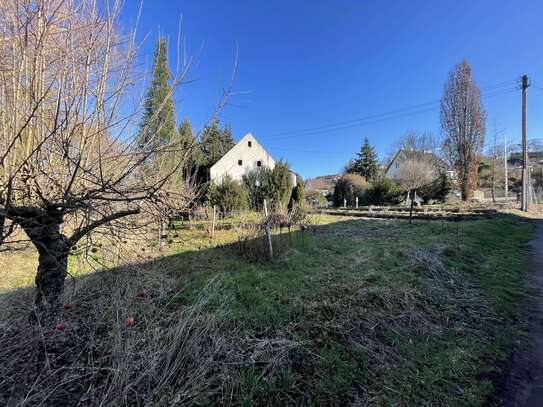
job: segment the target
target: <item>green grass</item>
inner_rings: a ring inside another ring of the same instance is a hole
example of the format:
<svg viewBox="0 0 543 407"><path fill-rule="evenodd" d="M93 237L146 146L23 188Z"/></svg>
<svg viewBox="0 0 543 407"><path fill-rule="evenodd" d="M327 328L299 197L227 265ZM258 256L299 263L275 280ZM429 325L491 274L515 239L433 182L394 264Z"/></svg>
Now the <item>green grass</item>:
<svg viewBox="0 0 543 407"><path fill-rule="evenodd" d="M243 359L219 391L199 397L198 404L255 405L342 405L356 403L375 405L483 405L493 388L488 376L509 353L515 334L513 321L517 306L524 293L525 246L531 235L532 225L510 214L498 218L458 222L416 221L411 225L404 221L372 220L326 216L320 218L318 238L309 232L294 231L291 243L286 234L273 236L277 256L273 262L251 260L237 249L235 229L228 227L218 230L213 241L200 228L180 230L164 256L149 263L146 267L166 273L176 281L175 296L165 302L170 308L182 307L193 302L205 285L215 278L222 290L207 307L207 312L220 314L223 329L235 333L241 344L246 337L267 341L287 340L294 344L278 362Z"/></svg>
<svg viewBox="0 0 543 407"><path fill-rule="evenodd" d="M488 375L507 355L515 336L511 318L525 290L523 283L524 248L532 229L531 225L512 216L491 220L485 219L461 222L416 222L412 225L399 221L368 220L323 218L322 232L319 239L295 232L292 244L283 236L284 251L273 263L249 261L232 246L214 247L214 243L194 239L192 247L176 248L181 252L161 261L177 277L183 294L177 297L178 303L189 303L211 276L216 276L225 288L214 305L224 312L225 323L243 335L271 338L286 337L302 344L290 362L271 379L254 365L242 371L236 389L239 395L234 404L252 405L273 404L290 401L309 404L342 404L362 400L378 405L481 405L492 390ZM408 259L410 251L423 249L437 255L444 271L438 276L431 276ZM234 241L234 231L218 232L220 245ZM193 252L194 244L209 245ZM274 244L279 246L279 238L275 236Z"/></svg>

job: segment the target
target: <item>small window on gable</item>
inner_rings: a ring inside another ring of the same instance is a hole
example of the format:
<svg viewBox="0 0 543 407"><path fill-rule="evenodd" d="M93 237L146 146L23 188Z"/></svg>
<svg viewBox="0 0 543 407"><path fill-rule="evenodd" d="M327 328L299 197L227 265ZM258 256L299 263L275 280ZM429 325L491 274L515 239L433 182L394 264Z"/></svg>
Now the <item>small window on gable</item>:
<svg viewBox="0 0 543 407"><path fill-rule="evenodd" d="M248 147L252 147L252 141L248 141Z"/></svg>
<svg viewBox="0 0 543 407"><path fill-rule="evenodd" d="M238 160L238 165L241 166L242 166L242 160Z"/></svg>
<svg viewBox="0 0 543 407"><path fill-rule="evenodd" d="M261 167L262 166L262 162L261 161L257 161L257 167Z"/></svg>

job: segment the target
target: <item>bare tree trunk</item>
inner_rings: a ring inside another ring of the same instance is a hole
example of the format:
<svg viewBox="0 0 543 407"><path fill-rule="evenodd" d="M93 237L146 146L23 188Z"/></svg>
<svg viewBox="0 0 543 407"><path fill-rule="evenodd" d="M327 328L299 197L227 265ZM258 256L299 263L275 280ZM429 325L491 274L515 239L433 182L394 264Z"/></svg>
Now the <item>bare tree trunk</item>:
<svg viewBox="0 0 543 407"><path fill-rule="evenodd" d="M412 222L412 215L414 204L415 193L414 191L410 191L409 195L411 198L410 206L409 219L409 224L413 223Z"/></svg>
<svg viewBox="0 0 543 407"><path fill-rule="evenodd" d="M25 231L36 248L39 255L37 273L35 278L36 290L34 301L39 318L48 323L52 323L55 316L60 306L59 300L63 290L65 278L67 274L68 256L70 247L67 238L60 231L60 222L54 217L49 217L39 221L30 219L22 225Z"/></svg>

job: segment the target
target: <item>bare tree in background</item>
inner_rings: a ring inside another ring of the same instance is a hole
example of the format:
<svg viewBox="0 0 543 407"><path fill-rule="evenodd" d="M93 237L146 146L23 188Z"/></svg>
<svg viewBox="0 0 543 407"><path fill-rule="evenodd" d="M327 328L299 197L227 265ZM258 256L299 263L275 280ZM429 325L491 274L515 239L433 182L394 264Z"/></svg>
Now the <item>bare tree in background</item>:
<svg viewBox="0 0 543 407"><path fill-rule="evenodd" d="M504 130L499 130L497 125L495 122L494 127L493 142L491 150L492 157L492 161L491 188L493 203L496 203L496 189L499 177L497 173L498 161L498 157L502 154L501 150L502 150L501 146L498 143L498 136L504 132Z"/></svg>
<svg viewBox="0 0 543 407"><path fill-rule="evenodd" d="M484 144L486 114L481 101L479 89L472 79L471 67L467 61L463 61L453 69L445 86L444 93L441 103L441 125L446 137L443 146L444 152L456 169L463 201L471 199L477 184L477 171L479 156Z"/></svg>
<svg viewBox="0 0 543 407"><path fill-rule="evenodd" d="M408 131L391 145L388 155L383 162L383 166L386 168L400 151L409 151L410 157L420 157L426 159L430 156L429 152L438 157L440 152L440 143L437 137L432 132L424 132Z"/></svg>
<svg viewBox="0 0 543 407"><path fill-rule="evenodd" d="M173 164L169 159L177 146L154 143L152 148L141 149L135 137L142 102L133 90L133 85L142 79L134 68L138 52L133 32L123 35L118 28L120 1L98 5L92 0L3 0L0 5L0 243L4 245L14 244L26 236L39 252L39 263L35 280L36 284L35 306L38 316L46 318L55 315L66 277L69 252L81 239L94 231L137 214L136 223L145 215L156 216L183 208L191 198L191 192L179 178L182 158ZM189 64L183 64L173 80L172 90L182 82ZM151 174L144 170L151 159L167 163Z"/></svg>
<svg viewBox="0 0 543 407"><path fill-rule="evenodd" d="M437 154L439 149L439 142L433 133L429 132L420 132L410 131L406 133L399 139L397 143L397 150L405 150L423 153L430 153Z"/></svg>
<svg viewBox="0 0 543 407"><path fill-rule="evenodd" d="M395 176L396 179L402 188L406 191L410 200L410 214L409 221L411 224L415 195L418 190L432 182L437 176L437 172L435 166L427 160L411 159L402 164Z"/></svg>

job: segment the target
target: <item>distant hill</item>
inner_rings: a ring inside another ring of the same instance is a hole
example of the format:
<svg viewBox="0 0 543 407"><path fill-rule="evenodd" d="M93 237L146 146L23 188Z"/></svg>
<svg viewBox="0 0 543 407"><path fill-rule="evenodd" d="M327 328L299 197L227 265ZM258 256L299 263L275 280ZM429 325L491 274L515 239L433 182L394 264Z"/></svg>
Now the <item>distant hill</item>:
<svg viewBox="0 0 543 407"><path fill-rule="evenodd" d="M305 190L310 190L329 191L329 192L333 191L336 182L340 175L335 174L331 175L326 175L320 176L306 180L305 185Z"/></svg>

